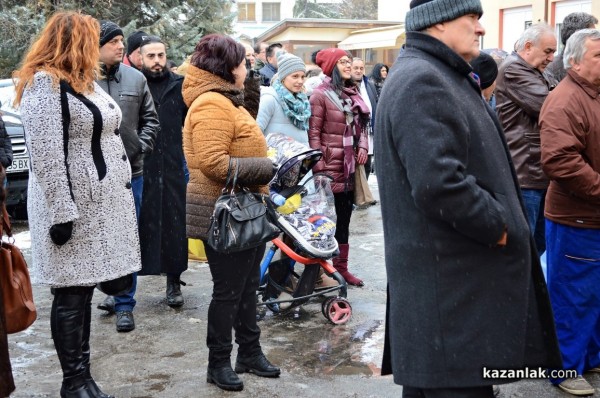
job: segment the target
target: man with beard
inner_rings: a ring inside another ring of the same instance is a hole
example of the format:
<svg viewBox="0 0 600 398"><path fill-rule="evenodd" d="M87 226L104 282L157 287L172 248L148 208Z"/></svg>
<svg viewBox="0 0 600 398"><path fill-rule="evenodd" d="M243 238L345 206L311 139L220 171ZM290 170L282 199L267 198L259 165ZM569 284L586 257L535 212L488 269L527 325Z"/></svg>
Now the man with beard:
<svg viewBox="0 0 600 398"><path fill-rule="evenodd" d="M140 218L140 234L142 257L142 270L139 274L150 275L167 274L167 285L166 290L167 304L172 307L180 307L185 303L179 286L184 284L179 277L187 268L187 243L185 222L186 186L184 171L184 159L182 143L182 128L188 110L182 98L182 85L184 78L171 72L167 66L166 46L158 36L148 36L141 42L140 49L142 61L142 72L146 78L159 116L160 130L153 153L144 159L144 186L143 203Z"/></svg>

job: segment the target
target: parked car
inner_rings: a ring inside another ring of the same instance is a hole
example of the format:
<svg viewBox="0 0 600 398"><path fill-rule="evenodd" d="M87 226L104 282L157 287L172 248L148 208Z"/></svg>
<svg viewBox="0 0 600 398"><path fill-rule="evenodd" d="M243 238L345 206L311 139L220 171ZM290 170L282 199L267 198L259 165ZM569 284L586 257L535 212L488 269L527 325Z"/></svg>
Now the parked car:
<svg viewBox="0 0 600 398"><path fill-rule="evenodd" d="M15 94L15 87L12 79L2 79L0 82L0 111L12 143L13 155L13 164L7 168L7 196L6 205L13 208L13 214L22 215L26 214L25 208L27 197L27 189L29 169L29 155L25 143L24 130L18 110L12 107Z"/></svg>

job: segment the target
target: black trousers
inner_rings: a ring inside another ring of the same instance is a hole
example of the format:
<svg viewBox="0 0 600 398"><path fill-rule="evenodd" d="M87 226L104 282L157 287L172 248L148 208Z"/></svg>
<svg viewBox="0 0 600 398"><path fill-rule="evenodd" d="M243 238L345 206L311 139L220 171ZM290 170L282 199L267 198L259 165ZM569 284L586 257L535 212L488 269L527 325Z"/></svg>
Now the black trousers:
<svg viewBox="0 0 600 398"><path fill-rule="evenodd" d="M494 398L493 390L492 386L477 387L457 388L424 389L405 386L403 386L403 398Z"/></svg>
<svg viewBox="0 0 600 398"><path fill-rule="evenodd" d="M350 191L348 192L334 193L334 199L337 218L336 225L336 230L335 237L339 245L340 244L347 244L349 240L349 227L353 209L354 195L354 191Z"/></svg>
<svg viewBox="0 0 600 398"><path fill-rule="evenodd" d="M205 250L213 282L213 293L208 312L207 339L207 345L209 349L209 368L217 368L231 365L230 357L232 349L232 327L235 331L235 340L238 345L238 357L251 357L261 354L260 337L260 329L257 324L256 313L256 294L260 280L260 264L265 251L266 245L236 253L224 254L215 251L204 241Z"/></svg>

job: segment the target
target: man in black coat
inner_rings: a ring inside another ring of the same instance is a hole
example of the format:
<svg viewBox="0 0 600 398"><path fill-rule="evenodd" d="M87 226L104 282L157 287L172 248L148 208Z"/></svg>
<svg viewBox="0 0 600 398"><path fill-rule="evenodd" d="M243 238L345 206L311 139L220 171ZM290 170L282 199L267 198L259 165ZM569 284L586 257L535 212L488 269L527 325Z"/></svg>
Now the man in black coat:
<svg viewBox="0 0 600 398"><path fill-rule="evenodd" d="M163 273L167 273L167 285L166 290L167 304L172 307L180 307L185 303L179 286L183 283L180 278L181 273L187 269L188 253L185 220L185 208L186 186L184 171L184 158L182 144L182 128L187 112L187 108L182 97L182 89L183 77L172 73L167 67L166 45L157 36L148 36L141 44L140 50L142 58L142 73L146 76L159 118L160 130L153 153L144 159L144 188L143 201L140 219L140 235L142 259L142 268L141 275L157 275Z"/></svg>
<svg viewBox="0 0 600 398"><path fill-rule="evenodd" d="M479 55L479 39L485 32L479 21L483 11L479 0L412 0L406 18L406 45L391 71L378 103L375 145L384 232L388 295L385 342L382 374L393 374L395 383L403 385L403 397L493 397L492 385L512 381L500 378L503 369L514 369L560 367L561 362L549 299L538 257L530 235L517 180L498 120L492 110L485 103L468 62Z"/></svg>

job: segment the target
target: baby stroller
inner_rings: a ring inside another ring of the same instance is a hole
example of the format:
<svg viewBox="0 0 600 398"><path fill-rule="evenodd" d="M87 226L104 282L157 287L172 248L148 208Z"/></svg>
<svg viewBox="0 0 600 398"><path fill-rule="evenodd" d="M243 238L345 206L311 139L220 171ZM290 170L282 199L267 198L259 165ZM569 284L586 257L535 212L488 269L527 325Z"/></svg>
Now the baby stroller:
<svg viewBox="0 0 600 398"><path fill-rule="evenodd" d="M268 156L280 166L270 185L271 198L279 194L285 199L285 203L276 208L273 217L283 233L283 238L274 239L261 264L261 280L259 294L262 298L260 305L266 305L273 313L280 313L298 307L315 297L325 296L322 306L322 314L334 324L344 324L351 318L352 308L347 298L347 286L344 279L328 260L339 254L338 245L335 239L335 209L330 183L330 177L323 175L312 175L311 169L322 156L321 151L311 149L282 134L274 133L267 136L269 151ZM321 267L328 276L336 280L339 285L323 288L315 288ZM296 263L304 264L304 270L300 275L295 272ZM280 260L273 261L274 256L279 249L284 254Z"/></svg>

